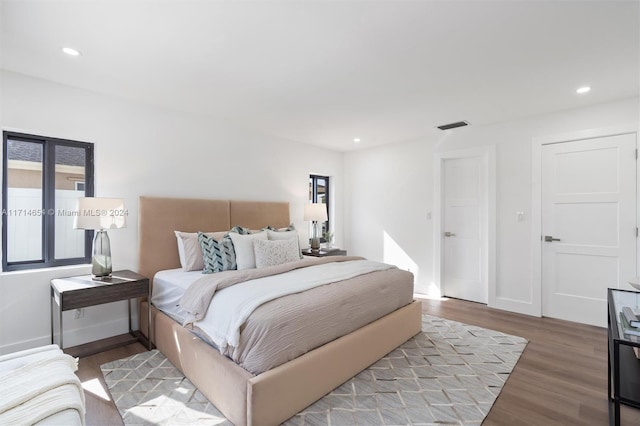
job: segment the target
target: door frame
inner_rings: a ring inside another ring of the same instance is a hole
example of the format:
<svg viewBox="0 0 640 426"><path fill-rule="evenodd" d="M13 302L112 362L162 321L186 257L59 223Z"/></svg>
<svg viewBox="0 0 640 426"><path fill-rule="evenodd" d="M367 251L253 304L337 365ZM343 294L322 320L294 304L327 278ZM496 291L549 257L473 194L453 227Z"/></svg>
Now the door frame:
<svg viewBox="0 0 640 426"><path fill-rule="evenodd" d="M482 248L485 261L483 267L483 277L487 282L488 298L488 306L493 306L496 291L496 149L494 145L438 153L434 155L435 168L434 175L435 186L434 191L434 199L435 203L434 214L434 282L439 288L440 296L443 295L444 284L442 280L444 265L444 254L443 221L445 204L444 199L444 162L447 160L469 158L480 158L481 172L485 178L485 184L482 189L485 219L482 224L483 234L487 236Z"/></svg>
<svg viewBox="0 0 640 426"><path fill-rule="evenodd" d="M532 138L532 188L531 231L532 277L531 310L519 311L542 317L542 289L543 285L542 276L542 175L542 145L571 142L575 141L627 134L634 134L636 141L636 149L638 149L638 125L621 125L616 126L584 130L536 137ZM640 174L636 163L636 209L640 213L640 198L637 193L640 189ZM638 270L640 251L640 239L636 239L636 274ZM636 215L636 226L638 226L638 219Z"/></svg>

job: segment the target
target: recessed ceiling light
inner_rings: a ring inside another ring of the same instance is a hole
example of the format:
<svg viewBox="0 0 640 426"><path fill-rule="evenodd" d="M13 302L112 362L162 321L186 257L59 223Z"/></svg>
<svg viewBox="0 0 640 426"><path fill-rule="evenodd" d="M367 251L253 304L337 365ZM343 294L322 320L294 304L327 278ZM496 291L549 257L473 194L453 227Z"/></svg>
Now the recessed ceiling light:
<svg viewBox="0 0 640 426"><path fill-rule="evenodd" d="M583 86L585 87L581 87L576 90L576 93L581 94L583 94L588 92L592 89L588 86Z"/></svg>
<svg viewBox="0 0 640 426"><path fill-rule="evenodd" d="M63 46L62 51L68 55L73 56L79 56L81 55L80 51L77 50L69 47L64 47Z"/></svg>
<svg viewBox="0 0 640 426"><path fill-rule="evenodd" d="M354 138L353 141L354 143L358 143L362 141L361 140L360 138Z"/></svg>

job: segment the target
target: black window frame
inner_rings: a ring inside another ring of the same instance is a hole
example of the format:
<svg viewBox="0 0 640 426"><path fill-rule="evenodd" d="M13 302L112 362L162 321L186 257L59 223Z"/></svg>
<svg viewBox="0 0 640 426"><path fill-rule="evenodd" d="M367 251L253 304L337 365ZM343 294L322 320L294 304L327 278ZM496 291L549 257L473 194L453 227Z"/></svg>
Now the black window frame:
<svg viewBox="0 0 640 426"><path fill-rule="evenodd" d="M320 242L326 242L323 236L325 232L331 232L330 223L330 189L330 177L328 176L313 174L309 175L311 190L311 198L310 202L314 203L318 203L318 180L322 179L325 180L325 202L327 210L327 220L321 224L321 229Z"/></svg>
<svg viewBox="0 0 640 426"><path fill-rule="evenodd" d="M55 152L56 146L66 146L85 149L85 197L94 197L94 147L92 143L7 131L3 131L2 207L4 213L6 212L8 199L8 141L13 140L41 144L43 148L42 169L42 212L46 212L42 216L42 255L40 260L15 261L11 262L7 261L8 230L7 215L2 213L2 268L3 272L91 263L91 256L93 232L89 230L85 231L84 248L84 257L60 259L55 259L55 214L56 210L55 201Z"/></svg>

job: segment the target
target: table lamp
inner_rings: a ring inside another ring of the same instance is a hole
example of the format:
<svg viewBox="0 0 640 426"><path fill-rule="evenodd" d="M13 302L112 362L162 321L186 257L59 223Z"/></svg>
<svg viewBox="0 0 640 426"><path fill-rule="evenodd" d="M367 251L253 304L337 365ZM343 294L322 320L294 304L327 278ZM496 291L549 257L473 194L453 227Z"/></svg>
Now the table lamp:
<svg viewBox="0 0 640 426"><path fill-rule="evenodd" d="M74 219L74 229L95 230L92 252L92 271L93 279L100 280L108 279L111 275L112 271L112 266L110 245L110 241L106 230L122 228L126 227L126 212L123 199L113 198L82 197L78 199L78 205L77 214Z"/></svg>
<svg viewBox="0 0 640 426"><path fill-rule="evenodd" d="M310 203L305 205L304 210L304 221L312 221L312 227L311 250L317 252L320 248L320 239L319 222L324 222L328 218L326 205L322 203Z"/></svg>

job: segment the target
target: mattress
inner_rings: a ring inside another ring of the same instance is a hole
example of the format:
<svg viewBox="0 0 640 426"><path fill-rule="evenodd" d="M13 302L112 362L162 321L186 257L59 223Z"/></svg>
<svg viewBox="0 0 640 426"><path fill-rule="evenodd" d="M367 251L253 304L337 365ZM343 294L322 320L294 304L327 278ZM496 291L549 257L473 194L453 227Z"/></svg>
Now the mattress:
<svg viewBox="0 0 640 426"><path fill-rule="evenodd" d="M180 268L160 271L154 276L151 303L158 309L168 315L177 322L183 323L185 315L184 311L179 307L179 302L189 285L203 276L202 271L192 271L186 272Z"/></svg>
<svg viewBox="0 0 640 426"><path fill-rule="evenodd" d="M392 268L321 286L302 292L285 296L263 304L254 310L241 328L240 341L236 347L230 347L224 354L246 370L254 374L260 374L366 325L412 302L413 296L413 275L406 271ZM183 318L185 314L177 305L186 288L201 276L200 272L184 272L180 270L160 271L154 279L152 303L177 321ZM205 341L215 347L205 330L199 326L201 322L194 322L193 331Z"/></svg>

